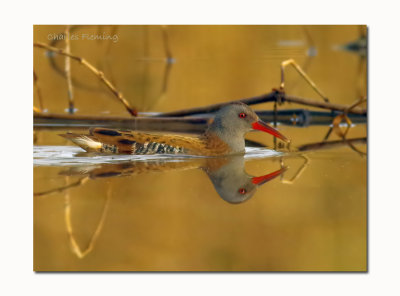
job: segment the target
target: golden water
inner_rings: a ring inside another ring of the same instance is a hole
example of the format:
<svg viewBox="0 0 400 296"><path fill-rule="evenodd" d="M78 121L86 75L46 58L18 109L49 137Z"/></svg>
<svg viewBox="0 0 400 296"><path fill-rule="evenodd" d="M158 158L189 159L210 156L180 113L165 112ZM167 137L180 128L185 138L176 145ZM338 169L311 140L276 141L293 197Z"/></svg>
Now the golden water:
<svg viewBox="0 0 400 296"><path fill-rule="evenodd" d="M367 264L367 166L366 157L344 145L333 149L308 152L304 154L308 161L296 154L246 160L245 168L248 175L259 176L278 170L282 162L290 168L283 175L259 187L253 197L245 202L235 205L221 199L204 171L191 161L161 169L143 169L122 177L85 178L86 174L65 176L69 166L53 165L34 166L34 192L38 193L65 186L84 178L81 185L64 190L34 197L34 270L109 270L240 271L244 270L265 271L365 271ZM81 40L71 40L71 52L83 57L104 72L129 101L141 111L167 111L204 105L260 95L280 85L280 62L293 57L334 103L350 104L366 93L366 62L357 54L336 50L337 46L358 39L360 32L359 26L169 26L82 26L71 31ZM72 60L72 74L75 81L74 94L78 114L127 116L126 111L88 70ZM34 68L37 75L44 107L53 113L64 113L67 106L67 84L65 78L57 73L42 49L34 48ZM292 140L294 146L321 141L330 127L318 126L304 128L281 126L280 130ZM290 67L286 76L287 92L293 95L316 99L320 98ZM55 131L35 130L36 145L71 145ZM64 26L34 26L34 41L48 42L64 30ZM357 125L349 130L348 138L366 137L366 125ZM118 41L82 40L82 36L99 35L118 35ZM252 132L248 137L272 146L271 136ZM167 67L164 39L166 35L174 62ZM64 57L54 57L56 67L63 69ZM254 109L271 109L272 104L261 104ZM316 56L309 56L310 47L317 49ZM287 104L278 108L296 108L300 106ZM33 104L40 105L35 91ZM364 153L367 145L356 145ZM64 47L64 41L58 41L55 46ZM333 133L328 140L340 139ZM286 183L298 173L292 184Z"/></svg>

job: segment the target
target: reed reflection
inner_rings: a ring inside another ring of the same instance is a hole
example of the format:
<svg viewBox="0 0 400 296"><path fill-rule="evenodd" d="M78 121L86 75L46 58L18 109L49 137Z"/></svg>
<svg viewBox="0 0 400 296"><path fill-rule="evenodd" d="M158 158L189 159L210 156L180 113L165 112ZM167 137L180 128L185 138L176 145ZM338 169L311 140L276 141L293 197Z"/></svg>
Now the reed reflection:
<svg viewBox="0 0 400 296"><path fill-rule="evenodd" d="M73 227L74 213L71 204L71 188L78 188L83 186L92 180L102 180L107 181L111 178L118 177L134 177L143 174L158 172L167 173L173 171L177 171L199 169L205 172L212 183L219 196L225 201L231 204L239 204L248 200L253 197L259 187L281 175L287 168L281 165L280 169L276 170L266 169L267 174L257 176L253 176L247 173L245 169L245 158L242 156L235 156L215 158L195 158L184 160L130 161L121 163L74 166L60 172L59 175L64 175L68 184L62 187L50 189L40 192L35 193L36 198L40 198L55 193L62 193L65 199L64 216L66 231L68 235L71 250L78 258L82 259L92 252L96 245L98 238L101 234L104 224L107 219L107 215L114 191L112 188L112 181L107 187L106 193L104 191L105 203L103 198L98 199L102 206L101 214L94 231L90 236L89 241L85 247L81 244L76 236L77 230ZM70 182L72 176L80 176L79 180ZM91 153L85 153L89 158Z"/></svg>

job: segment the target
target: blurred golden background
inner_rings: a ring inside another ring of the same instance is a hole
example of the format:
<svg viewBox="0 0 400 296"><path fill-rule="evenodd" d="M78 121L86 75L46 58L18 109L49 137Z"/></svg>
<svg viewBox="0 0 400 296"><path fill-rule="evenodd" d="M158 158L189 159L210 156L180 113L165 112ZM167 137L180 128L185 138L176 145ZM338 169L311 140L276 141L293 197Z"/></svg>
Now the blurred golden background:
<svg viewBox="0 0 400 296"><path fill-rule="evenodd" d="M292 185L278 178L260 187L252 199L238 205L229 204L220 198L203 170L190 167L162 172L153 171L121 177L90 179L78 186L34 197L34 271L66 270L210 271L366 271L367 265L367 159L345 145L335 149L307 152L309 162ZM86 59L103 72L138 111L169 111L257 96L280 86L280 62L290 58L295 59L324 92L332 102L349 105L366 95L366 53L341 50L340 45L357 40L365 33L365 26L89 26L71 26L71 32L78 40L70 40L71 52ZM127 112L93 74L76 62L71 60L76 114L108 116L128 116ZM34 47L34 68L42 99L43 108L52 113L65 113L68 106L67 83L63 72L65 58ZM34 165L34 193L43 192L79 181L77 176L67 177L61 174L67 167ZM259 176L279 169L282 159L289 168L283 179L290 179L302 165L302 159L288 154L282 158L254 159L246 161L245 170L252 175ZM312 126L305 128L278 126L297 146L323 140L330 126ZM292 68L286 71L286 92L301 97L320 99ZM64 41L55 39L64 32L65 26L34 26L34 42L43 42L63 49ZM36 145L72 145L51 130L35 130ZM350 138L366 137L366 125L361 124L350 128ZM271 145L271 137L253 133L247 137ZM87 40L89 35L116 36L113 40ZM260 110L271 109L273 104L262 104L252 107ZM285 104L278 109L301 108L297 105ZM83 257L76 253L89 247L89 251ZM34 89L34 106L40 105ZM330 140L340 139L332 134Z"/></svg>

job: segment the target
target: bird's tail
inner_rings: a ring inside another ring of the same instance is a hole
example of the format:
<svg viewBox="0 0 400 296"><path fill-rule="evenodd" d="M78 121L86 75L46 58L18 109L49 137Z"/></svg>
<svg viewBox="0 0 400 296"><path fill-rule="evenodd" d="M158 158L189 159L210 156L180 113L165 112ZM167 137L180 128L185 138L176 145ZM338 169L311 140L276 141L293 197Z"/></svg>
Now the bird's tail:
<svg viewBox="0 0 400 296"><path fill-rule="evenodd" d="M82 148L88 152L100 152L102 147L102 143L98 141L93 137L90 135L86 135L71 133L67 133L65 134L61 134L59 135L71 141Z"/></svg>

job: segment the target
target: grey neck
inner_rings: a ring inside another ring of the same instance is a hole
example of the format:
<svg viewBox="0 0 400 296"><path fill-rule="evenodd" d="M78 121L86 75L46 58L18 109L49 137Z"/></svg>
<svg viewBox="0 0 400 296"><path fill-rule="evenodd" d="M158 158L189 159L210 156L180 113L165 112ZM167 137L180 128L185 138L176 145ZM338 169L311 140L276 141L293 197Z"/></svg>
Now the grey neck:
<svg viewBox="0 0 400 296"><path fill-rule="evenodd" d="M221 120L216 117L213 123L209 127L206 133L213 133L226 143L231 149L233 153L245 153L245 147L244 132L233 128L230 126L225 126Z"/></svg>

